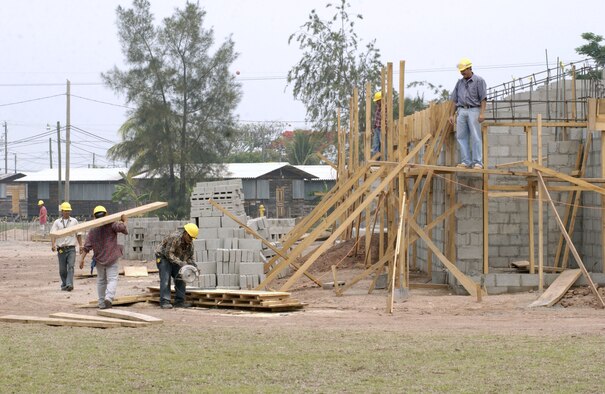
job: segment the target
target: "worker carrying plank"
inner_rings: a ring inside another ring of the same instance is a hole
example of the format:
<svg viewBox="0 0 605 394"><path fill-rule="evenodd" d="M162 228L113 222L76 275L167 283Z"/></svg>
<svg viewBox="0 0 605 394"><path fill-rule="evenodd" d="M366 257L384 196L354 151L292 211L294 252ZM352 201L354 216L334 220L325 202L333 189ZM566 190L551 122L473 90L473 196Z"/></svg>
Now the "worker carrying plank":
<svg viewBox="0 0 605 394"><path fill-rule="evenodd" d="M174 279L175 285L175 299L174 308L184 308L192 306L185 302L186 282L180 277L179 272L181 268L189 265L197 268L194 258L194 251L193 240L197 238L199 231L198 225L191 223L187 223L184 227L183 231L177 231L164 238L160 244L156 247L156 262L159 270L160 282L160 307L163 309L172 309L171 298L171 279Z"/></svg>
<svg viewBox="0 0 605 394"><path fill-rule="evenodd" d="M78 233L59 238L51 238L51 251L57 252L62 291L72 291L74 287L73 281L76 256L76 241L81 251L82 247L82 238L81 233ZM60 205L61 217L54 221L50 232L56 231L78 225L77 219L71 217L72 208L70 202L64 202Z"/></svg>
<svg viewBox="0 0 605 394"><path fill-rule="evenodd" d="M81 270L84 266L85 258L89 251L93 250L97 271L97 279L98 305L99 309L106 309L112 307L112 302L115 297L117 286L119 271L119 266L118 261L122 254L122 248L117 242L117 233L128 234L127 223L127 215L121 214L120 221L108 223L90 230L88 234L84 245L80 251L81 257L79 266ZM93 215L97 220L107 215L107 210L102 206L96 206L93 211Z"/></svg>

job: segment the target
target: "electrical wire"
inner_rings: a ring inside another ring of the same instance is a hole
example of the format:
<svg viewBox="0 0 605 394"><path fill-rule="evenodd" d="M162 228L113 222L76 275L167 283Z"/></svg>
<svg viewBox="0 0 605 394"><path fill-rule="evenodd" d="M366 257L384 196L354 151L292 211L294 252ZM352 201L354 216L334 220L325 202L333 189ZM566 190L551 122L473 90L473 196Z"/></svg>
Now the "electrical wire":
<svg viewBox="0 0 605 394"><path fill-rule="evenodd" d="M15 105L27 103L37 101L53 98L67 95L65 93L61 93L61 94L52 95L50 96L40 97L32 99L15 102L10 103L0 104L0 107L10 106Z"/></svg>

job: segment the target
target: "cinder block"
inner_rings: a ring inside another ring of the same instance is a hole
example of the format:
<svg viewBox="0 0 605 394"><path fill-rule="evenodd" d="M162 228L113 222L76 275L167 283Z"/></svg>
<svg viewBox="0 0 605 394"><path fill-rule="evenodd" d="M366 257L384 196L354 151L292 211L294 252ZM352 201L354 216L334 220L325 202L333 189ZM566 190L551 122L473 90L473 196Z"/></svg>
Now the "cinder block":
<svg viewBox="0 0 605 394"><path fill-rule="evenodd" d="M264 273L264 264L262 263L246 263L242 262L240 263L239 264L239 271L240 275L260 275Z"/></svg>
<svg viewBox="0 0 605 394"><path fill-rule="evenodd" d="M218 233L218 238L234 238L234 229L232 228L219 228L217 229Z"/></svg>
<svg viewBox="0 0 605 394"><path fill-rule="evenodd" d="M200 271L200 275L205 274L213 274L213 275L217 273L217 266L216 262L196 262L197 266L199 271Z"/></svg>
<svg viewBox="0 0 605 394"><path fill-rule="evenodd" d="M495 280L496 282L496 286L501 287L517 287L521 286L521 277L520 279L521 274L506 274L502 273L500 274L495 274L496 276Z"/></svg>
<svg viewBox="0 0 605 394"><path fill-rule="evenodd" d="M222 243L220 239L206 239L205 242L207 251L208 250L215 250L221 248L222 248Z"/></svg>
<svg viewBox="0 0 605 394"><path fill-rule="evenodd" d="M200 221L198 226L200 229L213 228L220 228L221 226L221 218L219 217L205 217L204 219ZM203 229L202 232L204 231Z"/></svg>
<svg viewBox="0 0 605 394"><path fill-rule="evenodd" d="M261 241L257 239L240 239L239 242L239 248L242 249L253 249L260 250L263 246Z"/></svg>

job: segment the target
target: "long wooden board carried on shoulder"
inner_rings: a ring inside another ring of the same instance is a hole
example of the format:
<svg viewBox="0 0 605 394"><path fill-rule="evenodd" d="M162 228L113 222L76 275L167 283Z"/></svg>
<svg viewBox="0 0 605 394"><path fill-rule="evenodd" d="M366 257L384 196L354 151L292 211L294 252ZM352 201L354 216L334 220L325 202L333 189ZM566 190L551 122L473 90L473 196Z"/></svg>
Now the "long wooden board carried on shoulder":
<svg viewBox="0 0 605 394"><path fill-rule="evenodd" d="M85 222L63 229L50 233L51 238L56 238L63 237L97 227L120 220L123 214L127 217L136 216L165 207L169 204L166 202L155 202L152 203L108 215L100 218Z"/></svg>
<svg viewBox="0 0 605 394"><path fill-rule="evenodd" d="M529 307L536 307L543 306L550 307L560 300L563 296L582 274L581 269L570 269L572 270L567 270L560 274L555 280L540 297L529 305Z"/></svg>

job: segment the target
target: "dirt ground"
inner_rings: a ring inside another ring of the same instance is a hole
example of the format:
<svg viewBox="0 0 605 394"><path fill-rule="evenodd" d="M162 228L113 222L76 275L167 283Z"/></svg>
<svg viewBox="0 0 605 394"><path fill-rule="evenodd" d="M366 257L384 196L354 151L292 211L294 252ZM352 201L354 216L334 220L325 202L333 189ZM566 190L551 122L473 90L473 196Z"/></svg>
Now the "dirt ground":
<svg viewBox="0 0 605 394"><path fill-rule="evenodd" d="M539 295L535 292L487 296L480 302L469 296L454 295L444 289L412 289L406 297L398 296L395 301L393 315L386 313L387 294L383 289L368 294L370 279L362 280L342 296L337 298L332 290L321 289L303 276L291 290L292 297L308 304L303 311L284 313L267 313L198 308L171 310L160 310L156 304L141 303L118 307L162 318L167 324L184 325L199 328L207 326L232 327L246 325L252 327L269 325L275 328L293 326L316 327L324 329L374 329L386 331L448 334L452 331L526 335L605 334L605 310L594 308L594 296L586 289L572 289L562 302L551 308L527 308ZM13 314L44 316L56 312L95 314L95 308L78 307L96 299L96 278L75 279L75 289L71 292L61 291L56 254L52 253L48 242L9 241L0 241L0 315ZM331 264L339 264L338 280L346 280L360 273L363 265L354 259L347 262L347 253L351 249L350 245L339 245L315 267L314 274L324 281L332 281ZM156 273L144 278L119 277L118 296L145 294L147 286L159 286L159 279ZM122 265L143 265L141 261L121 261ZM287 279L280 279L271 285L276 289ZM89 272L89 266L81 270L76 267L76 273ZM153 267L154 263L146 263L149 268Z"/></svg>

